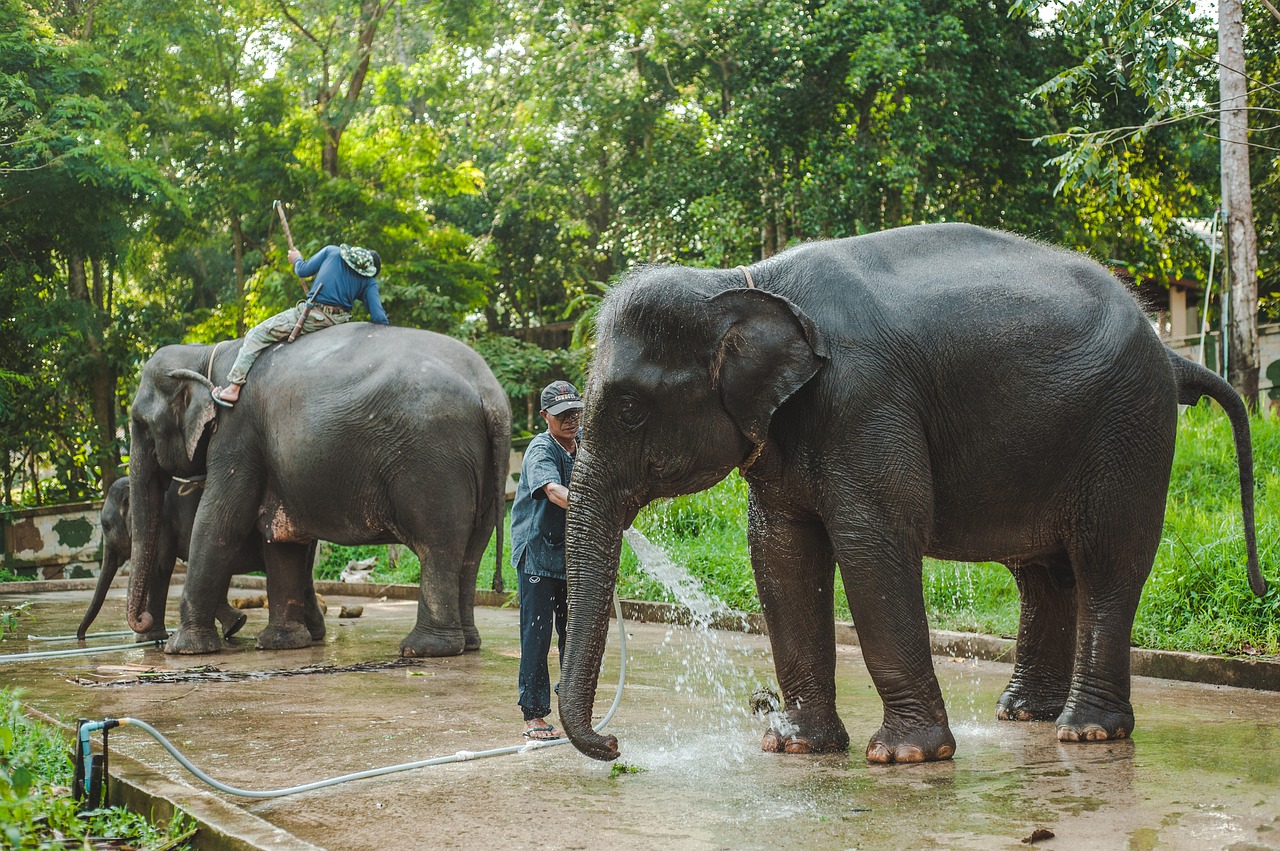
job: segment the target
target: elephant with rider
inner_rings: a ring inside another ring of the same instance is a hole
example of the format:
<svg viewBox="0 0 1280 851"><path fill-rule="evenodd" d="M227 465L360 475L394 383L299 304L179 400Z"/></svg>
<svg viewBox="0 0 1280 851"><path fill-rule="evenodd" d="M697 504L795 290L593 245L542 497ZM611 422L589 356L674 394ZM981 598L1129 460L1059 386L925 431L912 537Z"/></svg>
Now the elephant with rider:
<svg viewBox="0 0 1280 851"><path fill-rule="evenodd" d="M347 323L264 351L234 408L214 407L212 376L226 374L242 343L165 345L146 362L131 410L130 507L133 541L127 612L131 628L148 634L157 618L143 607L159 563L163 496L173 477L205 477L204 493L194 518L178 628L165 645L169 653L211 653L223 647L214 620L235 571L237 544L253 533L262 539L270 621L256 641L260 649L304 648L316 638L307 618L315 603L308 552L318 538L342 545L405 543L422 564L416 624L399 646L403 656L445 656L480 648L474 620L474 594L480 559L496 528L500 563L505 484L510 448L510 411L505 393L479 355L459 341L430 331L360 323Z"/></svg>
<svg viewBox="0 0 1280 851"><path fill-rule="evenodd" d="M1130 293L1109 271L1088 258L997 231L943 223L805 245L737 270L647 266L610 291L601 307L566 530L570 617L559 704L563 726L578 749L601 760L618 757L617 740L592 730L591 715L623 532L648 502L708 488L736 468L749 484L748 539L786 719L763 734L765 751L803 753L844 750L850 740L836 707L833 607L838 567L868 669L884 705L883 721L865 748L868 761L883 763L948 759L957 747L932 663L922 588L922 558L1002 562L1012 571L1021 597L1016 666L996 709L1000 719L1054 721L1060 741L1123 739L1134 729L1128 648L1135 610L1159 545L1179 407L1208 394L1227 410L1237 444L1250 582L1256 594L1265 592L1254 539L1251 447L1245 406L1221 377L1166 350Z"/></svg>

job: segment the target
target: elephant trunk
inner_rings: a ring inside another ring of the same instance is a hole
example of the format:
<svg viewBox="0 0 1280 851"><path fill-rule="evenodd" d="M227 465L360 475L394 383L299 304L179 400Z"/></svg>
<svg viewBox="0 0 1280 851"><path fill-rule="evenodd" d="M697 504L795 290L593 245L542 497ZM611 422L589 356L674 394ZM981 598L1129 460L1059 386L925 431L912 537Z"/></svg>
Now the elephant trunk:
<svg viewBox="0 0 1280 851"><path fill-rule="evenodd" d="M104 543L103 556L97 585L93 597L76 633L77 639L84 640L88 630L98 615L117 572L123 560L122 553L108 543Z"/></svg>
<svg viewBox="0 0 1280 851"><path fill-rule="evenodd" d="M566 650L562 668L559 703L562 726L577 749L594 759L613 760L620 755L616 737L601 736L592 729L591 718L609 622L610 603L617 577L622 537L622 507L615 497L607 495L608 486L598 479L589 455L581 448L575 466L566 529L568 612Z"/></svg>
<svg viewBox="0 0 1280 851"><path fill-rule="evenodd" d="M158 550L163 514L164 495L170 480L158 466L150 440L143 435L145 428L135 421L131 451L129 524L132 539L130 576L127 593L127 616L129 627L138 633L149 633L155 626L152 615L145 610L149 589L156 571Z"/></svg>

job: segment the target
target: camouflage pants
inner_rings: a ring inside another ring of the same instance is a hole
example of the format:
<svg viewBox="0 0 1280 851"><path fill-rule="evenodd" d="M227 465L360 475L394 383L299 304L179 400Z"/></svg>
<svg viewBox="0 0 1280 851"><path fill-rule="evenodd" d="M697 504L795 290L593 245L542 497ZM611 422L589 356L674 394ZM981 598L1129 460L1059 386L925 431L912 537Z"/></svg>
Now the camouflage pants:
<svg viewBox="0 0 1280 851"><path fill-rule="evenodd" d="M305 302L299 302L296 306L281 312L263 321L248 331L243 344L228 375L228 383L243 385L247 379L247 374L260 353L275 342L287 340L305 307ZM308 315L299 334L305 334L347 322L351 313L335 310L331 313L314 308Z"/></svg>

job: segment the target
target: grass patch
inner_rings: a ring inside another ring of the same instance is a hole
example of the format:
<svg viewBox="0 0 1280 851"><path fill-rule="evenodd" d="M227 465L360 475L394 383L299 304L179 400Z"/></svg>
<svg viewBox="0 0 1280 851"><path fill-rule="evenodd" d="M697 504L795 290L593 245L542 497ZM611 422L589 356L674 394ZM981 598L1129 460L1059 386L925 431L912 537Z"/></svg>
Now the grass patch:
<svg viewBox="0 0 1280 851"><path fill-rule="evenodd" d="M1204 404L1188 410L1180 419L1162 543L1146 586L1133 631L1133 643L1140 647L1216 653L1280 653L1280 576L1275 569L1280 541L1280 419L1252 417L1257 528L1261 563L1272 584L1265 598L1257 599L1248 588L1237 470L1229 422L1220 409ZM650 504L636 518L635 526L702 582L707 592L737 611L760 611L750 563L746 532L747 484L735 471L714 487L699 493ZM933 628L1013 636L1018 624L1018 593L1011 575L1002 565L943 562L926 559L923 574L926 611ZM373 575L375 581L417 583L421 572L416 557L403 546L397 566L388 564L386 546L344 547L324 545L317 578L336 578L349 559L376 556L380 561ZM625 598L671 602L669 593L639 570L634 554L624 545L619 570L618 593ZM490 588L495 546L492 539L481 563L477 588ZM516 588L514 569L509 564L510 534L508 513L503 564L505 588ZM836 582L836 618L851 618L842 583Z"/></svg>
<svg viewBox="0 0 1280 851"><path fill-rule="evenodd" d="M112 847L130 847L142 849L187 849L196 824L189 816L180 813L168 824L153 824L140 815L116 806L80 815L71 794L73 778L69 745L57 731L24 717L15 693L0 689L0 847L11 849L95 848L96 840L114 840Z"/></svg>

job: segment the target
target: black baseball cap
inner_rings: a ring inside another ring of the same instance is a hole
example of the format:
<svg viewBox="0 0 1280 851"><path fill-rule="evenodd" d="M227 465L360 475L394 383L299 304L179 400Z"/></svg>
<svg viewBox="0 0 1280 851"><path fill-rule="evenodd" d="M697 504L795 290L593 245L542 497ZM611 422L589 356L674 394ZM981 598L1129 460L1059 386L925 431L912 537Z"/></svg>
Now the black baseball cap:
<svg viewBox="0 0 1280 851"><path fill-rule="evenodd" d="M567 381L554 381L542 390L541 397L541 410L551 415L558 416L569 410L583 408L584 404L575 387Z"/></svg>

